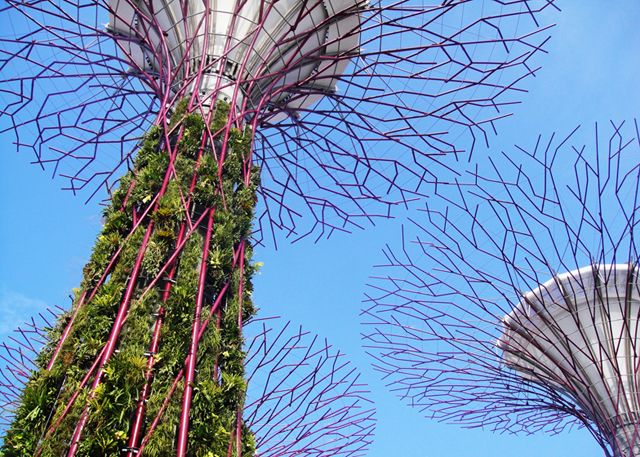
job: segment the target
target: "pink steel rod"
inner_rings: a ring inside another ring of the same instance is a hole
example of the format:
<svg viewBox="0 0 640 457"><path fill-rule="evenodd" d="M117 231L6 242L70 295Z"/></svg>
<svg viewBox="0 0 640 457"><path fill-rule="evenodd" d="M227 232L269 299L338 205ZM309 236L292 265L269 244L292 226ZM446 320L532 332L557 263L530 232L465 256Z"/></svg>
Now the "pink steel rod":
<svg viewBox="0 0 640 457"><path fill-rule="evenodd" d="M126 316L130 299L136 284L136 281L148 242L154 225L152 219L148 226L138 255L126 290L125 295L120 307L110 335L100 365L93 382L90 395L80 420L77 426L71 442L71 446L67 455L69 457L73 457L78 449L81 436L88 417L89 407L90 400L94 398L96 389L101 383L104 372L104 367L109 360L115 349L118 337Z"/></svg>
<svg viewBox="0 0 640 457"><path fill-rule="evenodd" d="M234 434L235 430L232 430L231 433L230 440L227 452L227 457L231 457L232 453L233 445Z"/></svg>
<svg viewBox="0 0 640 457"><path fill-rule="evenodd" d="M145 436L138 450L140 454L148 442L152 433L156 428L163 413L177 385L182 378L184 372L184 368L182 368L175 378L171 388L160 409ZM208 323L215 312L219 312L219 306L222 299L223 298L230 283L230 279L225 284L219 293L210 311L209 317L205 320L201 326L197 338L197 342L202 336ZM237 264L239 256L240 250L235 253L232 268ZM185 359L185 365L187 362Z"/></svg>
<svg viewBox="0 0 640 457"><path fill-rule="evenodd" d="M134 179L130 182L129 188L126 194L120 209L120 212L124 212L125 207L129 197L136 183L136 180Z"/></svg>
<svg viewBox="0 0 640 457"><path fill-rule="evenodd" d="M149 440L153 431L154 431L158 424L164 411L166 408L178 384L182 378L184 371L183 367L178 373L168 393L163 402L159 411L154 420L150 426L138 450L138 454L141 454Z"/></svg>
<svg viewBox="0 0 640 457"><path fill-rule="evenodd" d="M89 405L90 400L94 398L96 389L101 383L104 372L104 367L109 360L115 350L117 340L127 315L129 303L135 287L137 278L155 222L151 220L148 225L132 272L130 276L126 291L111 332L100 366L93 382L90 395L80 420L76 428L67 457L73 457L78 449L81 436L88 417ZM171 174L170 167L165 174L162 186L155 198L156 202L153 210L157 210L159 197L163 196L168 185ZM170 155L170 166L175 159L175 155Z"/></svg>
<svg viewBox="0 0 640 457"><path fill-rule="evenodd" d="M195 83L195 87L200 87L202 75L205 73L206 55L208 50L209 40L205 39L202 46L200 57L199 69L196 73ZM204 22L204 29L205 37L209 30L210 30L209 25L211 13L211 10L209 2L204 2L204 12L203 16ZM192 96L189 102L189 110L193 108L194 97ZM189 47L193 45L194 40L190 40ZM232 21L235 21L236 13L232 17ZM202 24L202 18L198 25L198 29ZM187 21L184 21L185 25L187 29ZM196 34L192 35L184 35L186 36L196 36ZM222 67L219 72L222 73ZM217 89L214 93L217 93ZM194 91L196 94L198 91ZM187 53L185 53L186 58Z"/></svg>
<svg viewBox="0 0 640 457"><path fill-rule="evenodd" d="M26 342L26 344L23 342L11 336L7 337L11 340L15 342L20 346L27 350L27 351L32 352L36 355L38 353L30 342L28 338L25 334L23 329L19 328L16 330L22 335Z"/></svg>
<svg viewBox="0 0 640 457"><path fill-rule="evenodd" d="M238 321L237 321L240 333L242 333L242 326L243 284L244 262L244 253L246 240L243 238L241 242L239 260L240 264L239 269L240 275L238 297L239 304ZM241 445L242 435L242 406L238 404L237 415L237 425L236 442L237 456L241 457L242 453Z"/></svg>
<svg viewBox="0 0 640 457"><path fill-rule="evenodd" d="M242 456L241 440L242 438L242 411L243 409L242 404L239 404L237 408L236 438L236 442L237 456L240 457Z"/></svg>
<svg viewBox="0 0 640 457"><path fill-rule="evenodd" d="M165 311L164 306L169 296L172 286L171 280L175 277L177 267L177 263L174 261L168 276L169 280L166 285L162 300L164 305L159 309L151 345L149 351L150 355L147 364L145 375L145 382L142 389L135 416L134 424L132 428L129 444L130 449L127 453L127 457L131 457L134 455L132 449L136 448L140 437L140 431L142 426L147 398L151 387L151 380L156 359L155 356L159 346L160 335ZM178 242L182 241L186 225L183 221L178 236Z"/></svg>
<svg viewBox="0 0 640 457"><path fill-rule="evenodd" d="M137 218L137 210L134 206L132 209L132 214L133 224L136 225L138 221ZM139 219L142 220L142 219L143 218Z"/></svg>
<svg viewBox="0 0 640 457"><path fill-rule="evenodd" d="M153 372L153 367L155 363L155 354L159 346L160 333L163 321L162 316L165 308L160 308L158 317L150 351L150 356L147 365L147 370L145 374L145 383L141 392L130 439L129 444L130 449L127 453L127 457L132 457L133 453L132 449L135 449L140 438L140 432L144 416L145 405L150 389L150 384ZM214 212L213 208L205 211L195 224L192 223L188 213L186 211L187 221L190 226L190 230L185 238L184 233L186 226L183 220L180 229L176 248L173 254L143 293L141 299L154 286L158 279L164 272L169 265L173 265L169 275L169 279L173 279L176 269L177 264L175 262L186 240L200 224L207 212L211 213L209 214L212 219ZM190 186L188 199L185 201L180 189L180 195L183 202L184 208L189 208L191 203L191 195L195 187L197 175L197 172L203 152L202 148L199 152L196 166ZM171 282L168 281L163 296L163 304L167 302L171 288ZM178 178L174 165L170 162L169 172L174 174ZM204 147L206 140L205 136L200 147ZM179 136L184 132L181 130Z"/></svg>
<svg viewBox="0 0 640 457"><path fill-rule="evenodd" d="M68 324L67 325L57 345L53 355L47 366L47 371L51 370L63 345L67 338L72 328L72 326L79 311L82 307L88 290L84 290Z"/></svg>
<svg viewBox="0 0 640 457"><path fill-rule="evenodd" d="M204 245L200 269L200 273L194 320L192 330L192 339L187 363L183 404L179 427L179 432L177 448L177 457L184 457L186 453L189 423L189 415L193 389L193 384L195 376L195 369L200 327L201 315L205 284L206 280L207 262L209 252L211 233L213 225L214 215L213 209L210 213Z"/></svg>
<svg viewBox="0 0 640 457"><path fill-rule="evenodd" d="M239 303L238 322L238 326L241 333L242 330L242 315L243 293L243 284L244 266L244 262L245 246L246 240L243 238L240 245L240 254L239 259L240 265L239 269L240 279L238 289Z"/></svg>
<svg viewBox="0 0 640 457"><path fill-rule="evenodd" d="M61 423L71 409L80 393L85 386L93 372L96 368L106 349L106 345L105 345L90 368L70 399L61 415L55 423L49 429L43 440L41 440L35 453L34 457L38 456L42 450L42 443L48 439Z"/></svg>
<svg viewBox="0 0 640 457"><path fill-rule="evenodd" d="M217 384L218 383L219 375L218 370L219 372L219 355L217 352L214 367L214 380ZM221 313L220 309L218 309L216 315L217 313L216 323L216 327L219 331L220 328L221 320Z"/></svg>
<svg viewBox="0 0 640 457"><path fill-rule="evenodd" d="M157 426L164 411L168 403L183 375L185 370L184 366L178 373L172 385L172 386L155 418L145 436L137 452L140 454L148 442L151 435ZM230 283L230 277L229 280L223 287L219 293L215 302L211 309L210 314L211 315L218 309L221 301ZM209 319L207 319L201 327L196 339L199 341L203 334ZM185 359L185 364L188 362Z"/></svg>
<svg viewBox="0 0 640 457"><path fill-rule="evenodd" d="M20 349L11 348L4 343L2 343L2 347L6 350L6 352L11 359L7 359L4 355L0 355L0 358L4 360L15 368L5 367L14 372L19 372L21 376L28 377L31 370L32 369L23 363L25 358L30 362L32 361L27 357L25 357ZM12 352L18 352L20 355L20 360L15 356L14 356ZM24 371L22 368L19 367L24 367Z"/></svg>
<svg viewBox="0 0 640 457"><path fill-rule="evenodd" d="M78 305L64 331L56 347L54 354L47 367L48 372L52 369L54 363L58 356L62 346L68 337L71 331L74 322L80 309L84 304L84 298L86 294L84 290ZM121 246L112 257L102 276L92 291L87 303L92 300L109 273L111 268L115 262L122 250L122 246ZM123 242L122 245L131 237L158 198L158 194L150 203L140 219L134 226Z"/></svg>

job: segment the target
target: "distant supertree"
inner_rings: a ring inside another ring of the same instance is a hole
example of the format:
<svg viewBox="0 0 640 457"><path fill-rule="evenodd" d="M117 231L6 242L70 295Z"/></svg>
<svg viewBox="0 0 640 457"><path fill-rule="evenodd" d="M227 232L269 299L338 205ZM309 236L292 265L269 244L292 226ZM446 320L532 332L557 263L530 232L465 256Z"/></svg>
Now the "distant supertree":
<svg viewBox="0 0 640 457"><path fill-rule="evenodd" d="M611 124L609 136L596 126L594 145L578 144L577 129L559 142L553 134L547 142L540 137L534 145L490 160L492 171L479 168L471 174L474 185L461 186L458 196L449 196L447 209L426 208L426 220L412 221L420 233L411 245L403 240L403 251L397 255L387 247L384 276L378 276L369 300L374 304L365 311L366 343L393 390L430 416L442 420L454 420L466 427L484 427L499 431L532 433L540 430L556 433L575 423L588 429L608 456L640 456L640 374L640 350L637 346L640 314L639 260L635 237L640 211L640 170L637 126Z"/></svg>
<svg viewBox="0 0 640 457"><path fill-rule="evenodd" d="M111 195L104 213L104 224L71 309L52 327L4 440L4 455L135 455L148 441L143 455L238 455L255 452L256 441L243 412L245 400L243 329L256 312L251 299L251 277L260 265L251 263L253 244L262 237L262 227L281 230L293 238L355 228L357 217L374 217L368 203L382 203L385 216L390 205L425 194L447 166L436 166L440 155L462 151L452 143L466 129L474 139L484 125L502 116L503 93L517 91L515 83L535 70L528 62L545 40L534 18L554 1L452 1L428 8L419 2L369 3L356 0L244 0L215 2L196 0L9 0L1 12L16 32L2 37L1 90L7 107L3 111L19 147L35 150L37 162L68 178L73 192L88 187L90 196L104 185ZM255 204L261 195L264 210L253 230ZM310 227L301 230L297 222L302 215L310 215ZM159 410L163 427L153 428ZM481 107L494 111L479 119ZM443 132L453 126L450 140Z"/></svg>

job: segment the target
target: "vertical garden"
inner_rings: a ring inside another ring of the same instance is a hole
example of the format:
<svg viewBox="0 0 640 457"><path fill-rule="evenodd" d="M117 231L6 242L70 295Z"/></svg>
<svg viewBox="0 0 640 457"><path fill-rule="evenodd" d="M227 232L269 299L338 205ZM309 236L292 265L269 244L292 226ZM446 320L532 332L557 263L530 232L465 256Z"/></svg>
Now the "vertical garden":
<svg viewBox="0 0 640 457"><path fill-rule="evenodd" d="M252 433L242 423L242 409L246 390L242 327L256 312L251 299L253 272L251 236L259 174L255 166L246 168L252 141L251 131L229 130L226 137L219 133L212 142L202 141L206 126L213 132L223 131L230 106L219 103L208 127L198 114L188 114L188 100L177 103L166 133L160 126L151 129L141 143L133 168L122 179L103 215L103 225L75 296L74 305L49 332L49 342L37 359L38 371L30 378L2 448L5 456L61 456L74 446L78 456L144 455L149 456L175 455L182 434L188 442L188 455L198 456L251 455L255 449Z"/></svg>

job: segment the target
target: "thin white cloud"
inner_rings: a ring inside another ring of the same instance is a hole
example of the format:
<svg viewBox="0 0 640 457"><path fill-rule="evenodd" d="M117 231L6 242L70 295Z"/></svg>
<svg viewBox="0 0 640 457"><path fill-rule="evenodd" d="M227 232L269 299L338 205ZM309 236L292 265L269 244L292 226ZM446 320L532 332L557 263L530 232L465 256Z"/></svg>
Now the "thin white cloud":
<svg viewBox="0 0 640 457"><path fill-rule="evenodd" d="M11 290L3 283L0 287L0 340L6 341L8 336L13 334L15 330L19 327L25 328L24 322L30 322L33 316L37 324L42 324L43 322L38 313L42 313L49 321L51 316L47 309L46 303L42 300L31 298Z"/></svg>

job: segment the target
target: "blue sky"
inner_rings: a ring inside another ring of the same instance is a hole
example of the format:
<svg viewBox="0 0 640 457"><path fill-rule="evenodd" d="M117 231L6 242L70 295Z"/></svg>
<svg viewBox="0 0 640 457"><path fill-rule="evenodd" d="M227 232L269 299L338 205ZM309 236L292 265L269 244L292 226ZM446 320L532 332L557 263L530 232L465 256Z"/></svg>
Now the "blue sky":
<svg viewBox="0 0 640 457"><path fill-rule="evenodd" d="M304 240L294 245L281 243L277 252L270 248L257 250L254 259L265 263L256 282L255 300L265 315L280 315L313 332L327 337L330 343L343 351L361 369L378 407L376 438L368 455L374 457L397 455L412 457L437 455L487 457L501 453L513 457L542 456L549 457L600 456L603 452L585 431L575 431L557 436L504 436L480 430L464 430L455 425L439 424L424 418L419 412L403 405L386 390L361 346L359 316L368 276L376 273L371 266L383 261L381 250L385 243L398 245L401 225L408 213L398 210L394 220L377 222L375 226L351 235L337 234L329 240ZM640 3L631 0L612 2L583 0L558 3L563 11L551 15L550 21L558 23L548 46L549 54L537 60L543 67L536 77L522 83L530 92L523 96L523 103L514 108L515 115L498 124L499 137L491 139L493 152L509 151L514 143L531 143L541 133L567 134L577 125L582 125L586 144L591 140L594 122L633 120L640 102L636 81L640 71L640 31L636 20L640 15ZM0 337L6 339L7 332L35 313L48 306L69 306L69 291L78 285L81 272L100 227L100 209L96 201L85 205L83 199L59 190L64 182L50 179L50 174L29 163L32 157L15 153L14 145L1 142L0 187Z"/></svg>

